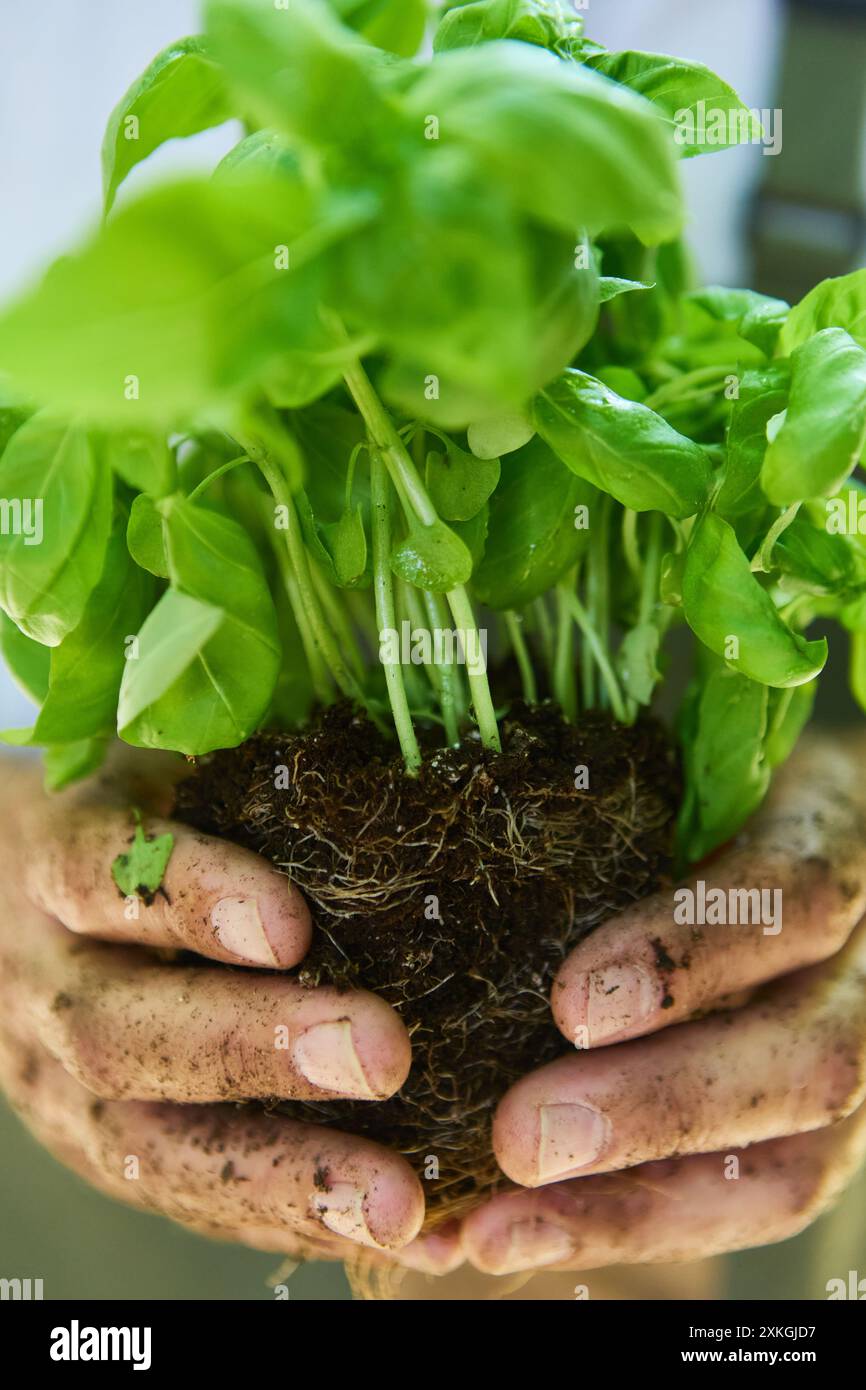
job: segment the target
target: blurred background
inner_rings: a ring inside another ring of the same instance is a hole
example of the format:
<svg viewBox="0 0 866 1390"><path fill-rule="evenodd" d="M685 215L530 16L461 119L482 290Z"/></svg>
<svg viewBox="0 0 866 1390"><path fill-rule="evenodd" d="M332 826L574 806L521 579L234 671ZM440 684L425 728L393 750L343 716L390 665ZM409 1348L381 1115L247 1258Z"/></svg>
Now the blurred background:
<svg viewBox="0 0 866 1390"><path fill-rule="evenodd" d="M866 0L728 0L720 7L681 0L576 0L590 35L609 47L647 49L705 62L730 82L750 107L772 111L782 151L769 156L757 145L688 161L682 166L690 208L690 242L707 283L744 284L794 301L819 279L866 264ZM161 47L198 29L196 0L39 0L4 0L0 9L0 301L12 296L99 217L101 198L99 151L107 115L128 86ZM125 1209L85 1187L37 1146L0 1102L0 1277L43 1278L46 1299L274 1299L269 1282L279 1269L279 1258L201 1240L160 1219ZM866 1270L866 1183L859 1181L839 1206L802 1236L783 1245L704 1263L683 1281L676 1270L612 1271L609 1278L592 1276L593 1297L825 1298L827 1280ZM170 170L209 168L239 137L230 125L164 149L130 176L122 198ZM349 1299L349 1285L339 1268L312 1263L291 1274L290 1299ZM28 723L27 701L0 672L0 717L3 728ZM837 720L847 713L830 677L821 717ZM540 1279L533 1290L498 1291L508 1297L571 1297ZM403 1297L436 1297L417 1281Z"/></svg>

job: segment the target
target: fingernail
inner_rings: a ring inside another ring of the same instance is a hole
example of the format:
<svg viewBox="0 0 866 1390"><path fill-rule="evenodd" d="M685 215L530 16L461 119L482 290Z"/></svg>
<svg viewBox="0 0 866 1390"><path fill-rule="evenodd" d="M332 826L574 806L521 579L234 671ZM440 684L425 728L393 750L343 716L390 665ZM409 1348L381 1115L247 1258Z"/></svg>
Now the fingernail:
<svg viewBox="0 0 866 1390"><path fill-rule="evenodd" d="M310 1084L324 1090L359 1099L376 1099L378 1094L370 1086L355 1048L351 1023L345 1019L317 1024L305 1030L295 1041L292 1054L296 1067Z"/></svg>
<svg viewBox="0 0 866 1390"><path fill-rule="evenodd" d="M218 940L224 949L238 958L253 964L271 967L277 966L279 962L266 935L256 900L249 898L225 898L216 903L211 912L211 921Z"/></svg>
<svg viewBox="0 0 866 1390"><path fill-rule="evenodd" d="M658 987L652 976L640 966L614 965L583 975L575 984L578 992L583 991L583 1007L590 1044L596 1044L639 1024L655 1011L658 1001Z"/></svg>
<svg viewBox="0 0 866 1390"><path fill-rule="evenodd" d="M572 1256L574 1252L574 1241L567 1231L543 1219L539 1218L515 1223L509 1228L507 1248L497 1260L497 1266L501 1263L502 1273L515 1273L528 1269L533 1269L541 1265L557 1263Z"/></svg>
<svg viewBox="0 0 866 1390"><path fill-rule="evenodd" d="M350 1184L337 1182L327 1192L315 1192L310 1199L310 1210L327 1229L338 1235L375 1248L383 1248L372 1234L367 1224L363 1208L366 1193Z"/></svg>
<svg viewBox="0 0 866 1390"><path fill-rule="evenodd" d="M545 1105L539 1109L539 1147L537 1169L539 1181L546 1182L569 1172L586 1166L598 1158L607 1141L610 1126L605 1116L586 1105L575 1103Z"/></svg>

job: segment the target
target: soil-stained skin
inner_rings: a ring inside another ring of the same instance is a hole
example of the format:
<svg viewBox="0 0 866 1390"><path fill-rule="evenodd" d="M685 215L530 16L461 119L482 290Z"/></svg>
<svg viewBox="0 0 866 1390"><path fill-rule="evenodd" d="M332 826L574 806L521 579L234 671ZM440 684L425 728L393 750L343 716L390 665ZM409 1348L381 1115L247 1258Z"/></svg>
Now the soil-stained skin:
<svg viewBox="0 0 866 1390"><path fill-rule="evenodd" d="M400 1246L420 1226L424 1206L419 1182L407 1167L374 1144L287 1120L252 1107L198 1106L100 1100L84 1089L54 1060L4 1028L0 1036L0 1066L8 1080L10 1099L33 1131L62 1161L100 1189L128 1203L158 1212L217 1238L241 1240L264 1249L339 1259L345 1238L378 1251Z"/></svg>
<svg viewBox="0 0 866 1390"><path fill-rule="evenodd" d="M440 1220L502 1179L490 1152L490 1125L495 1102L514 1080L568 1047L549 1019L549 995L553 977L569 949L600 922L654 890L668 871L673 818L679 799L678 767L664 731L651 720L625 730L601 714L586 715L579 728L567 725L553 707L516 707L503 724L503 753L491 755L473 741L454 751L429 750L420 778L408 779L392 748L367 721L343 707L328 711L320 726L299 737L259 737L241 748L212 756L178 790L177 815L206 832L224 835L267 856L297 884L311 905L315 926L313 945L298 978L307 985L366 986L398 1010L412 1037L412 1073L399 1095L374 1107L339 1101L281 1107L290 1114L370 1136L405 1153L423 1172L429 1155L439 1160L440 1176L424 1182L433 1221Z"/></svg>
<svg viewBox="0 0 866 1390"><path fill-rule="evenodd" d="M587 1005L569 970L621 970L636 961L653 985L645 1017L621 1008L616 1046L567 1051L540 1068L534 1061L499 1104L492 1145L503 1171L523 1188L505 1190L467 1215L455 1243L453 1221L435 1230L440 1256L498 1274L566 1261L572 1269L621 1261L679 1259L790 1236L823 1208L856 1168L866 1141L866 1039L862 1007L866 986L866 795L857 761L833 741L808 739L744 834L698 872L719 885L772 882L785 897L784 932L769 935L672 921L672 884L583 936L561 971L552 1006L562 1028L563 999ZM270 1095L274 1052L269 1032L275 1014L309 1024L308 1010L323 1007L328 1031L359 1022L355 1009L375 1006L382 1028L405 1032L396 1012L370 994L329 985L311 989L283 973L204 965L198 952L186 963L146 950L157 901L125 937L138 946L104 945L102 909L121 932L116 891L93 895L77 936L28 902L14 873L23 856L14 836L2 844L10 908L0 922L0 1080L12 1103L56 1157L114 1196L173 1215L196 1230L280 1252L338 1257L348 1241L377 1270L396 1248L419 1269L430 1259L413 1239L423 1220L423 1184L394 1150L270 1113L270 1105L213 1104ZM42 828L21 797L21 842L53 882L59 834L49 823L61 801L44 802ZM128 831L129 813L102 812L115 826L96 851L114 853ZM81 910L61 880L52 915L61 921ZM254 856L225 842L214 847L244 871ZM258 861L259 883L288 892L288 880ZM280 1075L273 1094L307 1096L295 1075ZM434 1221L463 1198L442 1184ZM185 855L206 869L206 847L191 833ZM740 1164L739 1184L728 1183L722 1167L733 1155ZM591 1109L593 1121L573 1127L569 1107ZM330 1102L297 1107L302 1116L333 1113ZM366 1053L371 1013L357 1028ZM354 1107L358 1118L377 1115L378 1104ZM91 852L75 823L75 850ZM546 1106L561 1113L539 1123Z"/></svg>

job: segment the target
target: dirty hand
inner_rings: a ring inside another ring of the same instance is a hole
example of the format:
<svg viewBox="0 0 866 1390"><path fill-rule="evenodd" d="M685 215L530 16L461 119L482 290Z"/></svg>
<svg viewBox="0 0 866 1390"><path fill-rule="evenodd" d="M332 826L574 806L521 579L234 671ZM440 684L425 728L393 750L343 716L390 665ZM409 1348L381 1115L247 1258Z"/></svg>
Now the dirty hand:
<svg viewBox="0 0 866 1390"><path fill-rule="evenodd" d="M410 1044L403 1024L389 1007L371 994L304 989L277 973L299 963L310 944L311 917L299 893L257 855L146 815L147 832L171 829L175 842L160 894L136 916L111 879L111 863L128 847L133 828L130 806L159 811L170 798L165 780L153 784L153 770L178 767L149 754L146 760L73 791L48 798L41 789L39 768L4 760L0 802L0 862L6 902L0 926L0 1084L33 1132L56 1156L99 1188L130 1203L163 1213L198 1231L289 1254L341 1259L354 1243L393 1251L413 1241L423 1220L421 1185L404 1159L369 1141L230 1104L246 1098L382 1098L400 1089L410 1066ZM147 948L181 948L205 959L188 963L167 963ZM206 960L257 968L257 974L216 968Z"/></svg>
<svg viewBox="0 0 866 1390"><path fill-rule="evenodd" d="M850 1179L866 1152L866 868L866 740L846 732L833 738L811 737L779 777L766 806L736 843L693 875L691 895L662 891L596 931L565 961L551 995L555 1022L577 1049L517 1083L500 1103L494 1126L494 1147L504 1173L529 1190L500 1194L472 1213L462 1225L462 1250L477 1268L495 1275L535 1268L587 1269L611 1264L687 1260L787 1238L808 1224ZM765 890L760 921L749 924L731 889ZM736 915L742 924L713 923L710 889L724 889L728 921Z"/></svg>
<svg viewBox="0 0 866 1390"><path fill-rule="evenodd" d="M100 945L83 937L184 948L225 962L287 968L303 956L311 930L303 903L265 863L236 847L172 826L177 841L165 883L168 896L130 922L109 877L110 864L131 837L130 804L154 805L152 790L104 781L63 798L43 798L34 769L7 770L3 845L9 907L0 931L3 1022L0 1077L16 1107L55 1153L101 1188L217 1236L289 1253L341 1258L354 1242L397 1251L401 1262L442 1274L466 1257L487 1273L693 1258L789 1236L812 1219L852 1175L866 1147L866 1106L862 1108L866 929L854 930L866 910L866 790L857 768L866 744L811 741L779 778L769 804L738 843L697 875L711 888L768 890L763 923L736 926L674 921L674 894L661 893L597 931L565 962L552 998L557 1023L579 1050L517 1084L499 1107L493 1139L504 1172L531 1190L498 1195L442 1234L413 1242L424 1210L419 1185L402 1159L367 1141L217 1104L242 1097L388 1095L400 1086L409 1066L409 1044L398 1018L372 996L300 991L284 978L161 963L134 946ZM774 981L739 1008L724 1007L731 995ZM258 904L258 915L218 907L227 898ZM273 1048L274 1029L288 1029L289 1050ZM138 1158L138 1175L130 1180L128 1158Z"/></svg>

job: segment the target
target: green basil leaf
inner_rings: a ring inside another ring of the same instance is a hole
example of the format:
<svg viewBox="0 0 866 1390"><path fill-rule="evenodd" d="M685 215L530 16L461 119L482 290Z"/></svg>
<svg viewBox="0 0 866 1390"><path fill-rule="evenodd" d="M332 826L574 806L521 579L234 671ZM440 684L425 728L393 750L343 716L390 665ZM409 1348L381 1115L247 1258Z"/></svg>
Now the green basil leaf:
<svg viewBox="0 0 866 1390"><path fill-rule="evenodd" d="M781 506L835 492L856 467L866 442L866 351L844 330L830 327L817 333L793 353L791 392L785 420L767 449L761 476L763 491L774 504Z"/></svg>
<svg viewBox="0 0 866 1390"><path fill-rule="evenodd" d="M434 37L434 51L438 53L501 39L516 40L548 49L564 57L577 56L583 46L583 22L578 16L566 12L565 7L550 0L479 0L452 9L442 17Z"/></svg>
<svg viewBox="0 0 866 1390"><path fill-rule="evenodd" d="M238 626L250 628L249 637L254 646L273 647L273 612L259 556L251 539L236 521L198 506L176 493L160 501L158 507L162 515L170 581L175 588L215 607L222 607Z"/></svg>
<svg viewBox="0 0 866 1390"><path fill-rule="evenodd" d="M391 556L391 567L394 573L418 588L437 593L445 593L467 582L472 572L472 559L469 549L450 527L438 521L430 525L414 525L408 536L394 547Z"/></svg>
<svg viewBox="0 0 866 1390"><path fill-rule="evenodd" d="M316 517L324 522L335 522L342 514L345 502L346 477L349 461L356 448L367 440L362 418L355 412L329 402L319 402L313 407L294 414L290 422L304 458L304 488ZM363 503L366 515L370 500L369 470L359 467L354 474L353 496Z"/></svg>
<svg viewBox="0 0 866 1390"><path fill-rule="evenodd" d="M786 578L786 588L821 595L843 593L857 581L858 575L854 548L844 536L830 534L826 529L819 529L799 514L779 537L772 550L772 563Z"/></svg>
<svg viewBox="0 0 866 1390"><path fill-rule="evenodd" d="M778 348L780 355L788 356L815 334L827 328L834 327L846 330L860 346L866 348L866 267L846 275L825 280L812 289L791 311L780 337Z"/></svg>
<svg viewBox="0 0 866 1390"><path fill-rule="evenodd" d="M622 398L593 377L576 370L568 370L537 397L534 406L536 428L545 441L572 471L617 499L622 504L637 511L658 510L681 520L695 514L706 499L712 470L703 448L670 426L663 417L639 403Z"/></svg>
<svg viewBox="0 0 866 1390"><path fill-rule="evenodd" d="M771 357L791 308L786 301L760 294L750 290L711 286L689 293L686 297L689 302L697 304L717 321L734 325L739 336L759 347L767 356Z"/></svg>
<svg viewBox="0 0 866 1390"><path fill-rule="evenodd" d="M637 624L625 634L616 658L616 667L626 694L642 705L649 705L661 674L658 668L658 658L660 643L659 629L652 623Z"/></svg>
<svg viewBox="0 0 866 1390"><path fill-rule="evenodd" d="M127 532L127 544L131 555L137 565L154 576L167 579L169 574L163 535L162 517L152 497L142 494L135 498L131 508Z"/></svg>
<svg viewBox="0 0 866 1390"><path fill-rule="evenodd" d="M103 573L89 599L80 624L51 652L48 690L34 726L26 739L16 738L14 742L38 745L65 744L114 733L118 697L129 645L153 601L153 580L133 564L126 547L125 525L121 519L109 541Z"/></svg>
<svg viewBox="0 0 866 1390"><path fill-rule="evenodd" d="M145 718L149 709L158 709L160 700L170 695L174 688L193 684L194 669L200 654L220 627L223 617L222 611L178 591L168 589L146 619L138 635L139 659L128 663L123 677L118 706L118 731L124 739L139 746L164 747L162 722ZM190 720L188 732L190 741L197 742L197 732ZM166 723L170 729L178 716L171 720L172 711L168 709Z"/></svg>
<svg viewBox="0 0 866 1390"><path fill-rule="evenodd" d="M325 522L315 513L307 493L300 489L295 494L295 500L306 545L333 585L342 588L366 587L370 580L368 565L368 550L363 508L360 504L353 510L344 510L336 523Z"/></svg>
<svg viewBox="0 0 866 1390"><path fill-rule="evenodd" d="M130 644L154 601L153 579L134 564L126 547L125 524L116 527L108 546L104 571L88 602L80 625L52 652L48 693L33 730L33 742L39 744L65 743L114 734L118 697Z"/></svg>
<svg viewBox="0 0 866 1390"><path fill-rule="evenodd" d="M222 63L239 104L263 125L280 129L313 147L371 148L383 132L391 131L395 118L374 80L371 61L376 55L338 22L325 6L308 2L279 7L256 0L205 0L206 29L213 51Z"/></svg>
<svg viewBox="0 0 866 1390"><path fill-rule="evenodd" d="M687 829L685 846L688 858L693 861L701 858L731 838L763 800L769 784L770 770L765 753L769 693L766 687L726 668L717 668L710 674L703 685L698 703L696 727L685 752L694 794L694 823Z"/></svg>
<svg viewBox="0 0 866 1390"><path fill-rule="evenodd" d="M501 480L490 501L490 522L484 558L473 577L473 590L482 603L499 610L522 607L549 589L575 565L587 547L593 509L599 495L594 488L570 472L538 436L521 449L501 459ZM577 524L584 517L588 525Z"/></svg>
<svg viewBox="0 0 866 1390"><path fill-rule="evenodd" d="M815 525L832 536L845 536L861 555L866 556L866 484L853 475L831 498L807 502L803 509Z"/></svg>
<svg viewBox="0 0 866 1390"><path fill-rule="evenodd" d="M866 629L859 628L851 633L850 646L849 682L852 695L861 709L866 713Z"/></svg>
<svg viewBox="0 0 866 1390"><path fill-rule="evenodd" d="M110 433L100 440L104 460L109 468L137 491L159 497L164 495L175 487L177 470L173 454L164 437L147 433Z"/></svg>
<svg viewBox="0 0 866 1390"><path fill-rule="evenodd" d="M588 56L587 64L607 77L634 90L655 104L673 126L676 139L684 158L744 143L760 141L763 133L760 122L745 106L733 88L704 65L659 54L628 50Z"/></svg>
<svg viewBox="0 0 866 1390"><path fill-rule="evenodd" d="M500 462L498 458L481 460L459 448L453 441L448 441L446 452L432 451L427 454L426 478L427 488L439 514L447 521L467 521L476 515L488 500L499 482L500 474Z"/></svg>
<svg viewBox="0 0 866 1390"><path fill-rule="evenodd" d="M215 181L236 175L251 173L284 176L294 181L302 177L301 164L297 151L288 137L281 132L267 129L260 129L245 137L226 154L215 169L213 177Z"/></svg>
<svg viewBox="0 0 866 1390"><path fill-rule="evenodd" d="M597 368L595 375L606 386L620 396L632 401L643 402L648 394L646 386L642 379L633 369L612 364Z"/></svg>
<svg viewBox="0 0 866 1390"><path fill-rule="evenodd" d="M102 148L102 168L106 214L110 211L119 187L132 169L168 140L192 135L221 124L236 114L230 102L222 69L212 58L203 39L192 37L177 41L162 51L128 90L109 117Z"/></svg>
<svg viewBox="0 0 866 1390"><path fill-rule="evenodd" d="M80 623L89 596L101 575L111 523L112 477L99 458L86 431L42 412L23 425L12 438L0 462L0 496L8 503L12 525L0 535L0 606L27 636L54 648Z"/></svg>
<svg viewBox="0 0 866 1390"><path fill-rule="evenodd" d="M287 180L238 177L217 182L182 182L154 191L118 212L81 253L58 262L39 286L0 318L0 364L41 398L63 409L133 433L186 423L193 412L211 407L225 414L227 397L244 393L286 351L305 348L319 332L319 261L310 259L322 244L305 241L313 215L311 195ZM325 215L328 236L337 226Z"/></svg>
<svg viewBox="0 0 866 1390"><path fill-rule="evenodd" d="M293 494L305 543L318 565L324 570L330 582L336 586L338 585L338 578L331 551L325 543L324 534L325 524L320 521L314 512L308 496L303 489L299 489Z"/></svg>
<svg viewBox="0 0 866 1390"><path fill-rule="evenodd" d="M160 886L174 846L174 836L170 833L160 834L145 834L141 822L140 814L135 813L136 825L129 851L117 855L112 865L112 876L120 892L127 897L138 895L149 903Z"/></svg>
<svg viewBox="0 0 866 1390"><path fill-rule="evenodd" d="M866 595L859 593L838 612L838 620L848 631L853 632L861 628L866 628Z"/></svg>
<svg viewBox="0 0 866 1390"><path fill-rule="evenodd" d="M158 503L163 518L164 538L171 587L144 623L139 636L140 660L128 663L121 690L118 721L121 737L138 746L171 748L189 755L238 745L258 727L269 707L281 661L274 607L257 551L249 535L237 522L174 495Z"/></svg>
<svg viewBox="0 0 866 1390"><path fill-rule="evenodd" d="M5 405L0 395L0 457L3 454L9 442L13 436L34 412L13 404Z"/></svg>
<svg viewBox="0 0 866 1390"><path fill-rule="evenodd" d="M483 507L470 519L462 522L458 521L452 524L452 528L470 552L474 574L484 558L489 530L489 523L490 511L489 503L485 503Z"/></svg>
<svg viewBox="0 0 866 1390"><path fill-rule="evenodd" d="M425 35L428 17L427 0L331 0L343 22L360 32L374 46L403 57L413 57L417 52Z"/></svg>
<svg viewBox="0 0 866 1390"><path fill-rule="evenodd" d="M674 149L664 123L650 104L575 64L565 63L536 47L521 43L498 42L442 54L428 67L406 95L407 113L417 124L419 142L424 140L425 121L432 112L440 119L442 140L457 141L474 150L485 166L484 182L494 178L532 216L569 234L583 226L591 235L608 227L631 227L645 240L662 240L678 233L682 215Z"/></svg>
<svg viewBox="0 0 866 1390"><path fill-rule="evenodd" d="M444 431L459 432L467 430L472 421L517 408L532 392L527 391L525 373L529 365L528 358L517 367L522 379L519 388L513 382L513 367L509 364L508 370L512 378L510 386L506 386L499 365L493 362L481 363L481 372L494 380L493 385L481 386L467 383L460 375L426 372L422 357L396 357L382 372L376 383L381 395L399 414L431 425Z"/></svg>
<svg viewBox="0 0 866 1390"><path fill-rule="evenodd" d="M516 227L510 205L489 194L479 206L473 168L449 154L443 163L425 155L425 184L437 168L445 179L437 212L420 213L422 246L407 271L408 291L393 306L387 323L380 325L380 337L393 340L395 322L403 335L412 332L415 340L396 343L410 355L391 366L385 377L385 390L408 414L448 430L485 428L488 421L506 421L506 442L512 450L526 441L533 431L518 423L516 443L509 422L523 417L530 396L572 362L591 337L599 318L598 271L585 236L575 239L547 226ZM450 255L426 245L445 209L463 225L453 232L443 227L442 244L453 247ZM386 284L414 241L409 232L382 261ZM416 312L413 305L419 281L414 269L420 259L428 269ZM450 183L448 172L462 167L465 179L456 185ZM465 336L466 346L459 359L454 354ZM445 315L437 313L431 300L449 310ZM406 306L411 306L418 318L408 319ZM393 224L400 225L399 207Z"/></svg>
<svg viewBox="0 0 866 1390"><path fill-rule="evenodd" d="M23 634L5 613L0 612L0 652L10 673L23 692L37 704L41 704L47 694L51 654L51 649Z"/></svg>
<svg viewBox="0 0 866 1390"><path fill-rule="evenodd" d="M826 664L827 640L809 641L789 629L777 612L771 598L752 573L731 526L716 514L708 512L695 526L688 546L683 577L683 606L689 626L710 650L749 679L774 687L797 686L814 678Z"/></svg>
<svg viewBox="0 0 866 1390"><path fill-rule="evenodd" d="M770 691L768 729L765 745L765 756L771 770L782 765L792 753L802 731L811 716L817 691L817 682L813 682L781 691Z"/></svg>
<svg viewBox="0 0 866 1390"><path fill-rule="evenodd" d="M464 392L475 392L496 404L528 399L537 384L531 374L533 329L530 272L523 235L505 190L491 186L478 198L478 169L463 152L433 145L387 188L381 217L345 244L335 268L335 298L350 327L365 329L408 366L418 398L418 412L426 418L425 395L431 383L446 406L454 395L448 379L457 380Z"/></svg>
<svg viewBox="0 0 866 1390"><path fill-rule="evenodd" d="M296 409L319 400L336 386L342 378L342 365L335 365L327 348L320 354L311 355L307 353L284 354L268 372L262 383L264 392L271 405L278 409Z"/></svg>
<svg viewBox="0 0 866 1390"><path fill-rule="evenodd" d="M475 458L483 459L498 459L521 448L530 441L535 433L534 425L527 414L520 412L513 412L474 423L468 427L467 436L470 449Z"/></svg>
<svg viewBox="0 0 866 1390"><path fill-rule="evenodd" d="M361 504L352 509L345 511L338 522L325 528L337 582L340 587L353 588L364 580L367 572L368 548Z"/></svg>
<svg viewBox="0 0 866 1390"><path fill-rule="evenodd" d="M56 792L75 782L91 775L102 766L108 751L110 740L101 738L93 738L46 748L43 753L44 783L47 791Z"/></svg>
<svg viewBox="0 0 866 1390"><path fill-rule="evenodd" d="M600 302L604 303L625 293L629 293L639 290L651 290L653 286L639 281L618 277L601 276L599 280L599 290Z"/></svg>
<svg viewBox="0 0 866 1390"><path fill-rule="evenodd" d="M407 181L413 200L408 202L406 185L393 189L395 213L381 228L374 260L381 270L366 286L367 303L357 300L369 271L370 243L358 240L356 263L348 253L341 257L342 270L349 278L345 298L360 322L376 326L377 336L399 354L386 371L380 386L407 415L453 431L523 414L531 395L571 362L592 336L598 317L598 276L588 243L545 226L521 227L504 191L491 186L479 201L476 166L457 150L443 150L441 158L428 152ZM423 284L416 273L419 262L426 266ZM409 209L414 219L411 228L403 225Z"/></svg>
<svg viewBox="0 0 866 1390"><path fill-rule="evenodd" d="M265 394L272 405L280 409L295 409L313 402L331 390L341 379L344 368L366 354L375 343L369 334L351 334L328 327L319 317L309 325L302 349L279 352L266 370L262 383ZM304 174L301 161L289 138L280 132L262 130L253 133L233 149L217 168L214 179L222 179L253 174L282 178L304 188ZM344 219L362 221L374 212L374 199L368 190L356 198L351 196L332 201L329 213L332 233ZM320 231L325 219L323 212Z"/></svg>
<svg viewBox="0 0 866 1390"><path fill-rule="evenodd" d="M722 483L715 500L715 509L729 520L764 510L766 500L761 489L761 472L767 448L767 426L770 420L786 408L790 386L790 370L786 363L776 363L771 366L747 371L740 380L738 396L732 403L726 439L726 454Z"/></svg>
<svg viewBox="0 0 866 1390"><path fill-rule="evenodd" d="M663 284L664 248L646 248L631 234L610 232L604 236L597 247L605 274L609 278L629 280L653 285L653 292L616 295L605 304L604 315L605 346L601 349L606 356L612 351L613 361L640 369L645 359L654 358L656 345L674 325L670 320L670 304L681 297L681 287L671 292Z"/></svg>
<svg viewBox="0 0 866 1390"><path fill-rule="evenodd" d="M530 236L532 319L530 342L526 344L526 356L531 365L530 390L527 397L549 382L570 365L591 338L597 326L601 301L596 260L585 234L577 240L547 227L534 227Z"/></svg>

